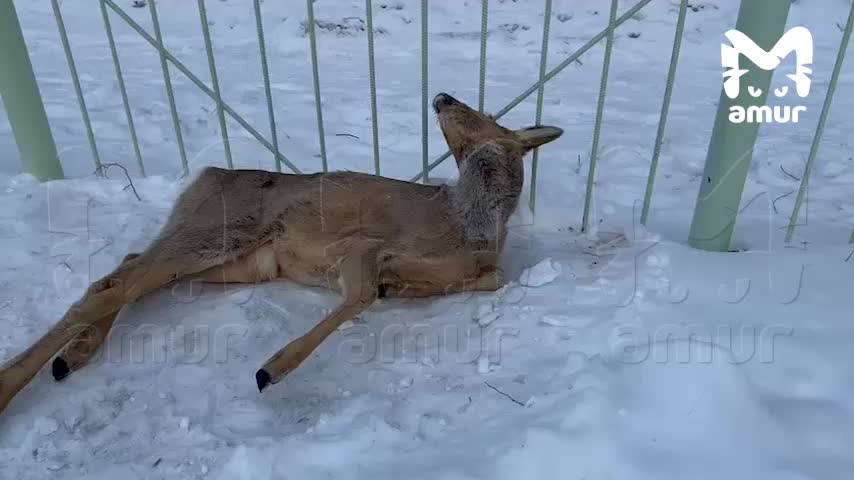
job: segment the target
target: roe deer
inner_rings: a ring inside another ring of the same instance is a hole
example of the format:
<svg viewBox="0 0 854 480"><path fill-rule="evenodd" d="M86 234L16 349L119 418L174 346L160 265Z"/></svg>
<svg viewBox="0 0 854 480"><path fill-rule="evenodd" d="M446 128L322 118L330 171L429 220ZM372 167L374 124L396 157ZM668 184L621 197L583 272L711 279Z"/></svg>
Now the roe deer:
<svg viewBox="0 0 854 480"><path fill-rule="evenodd" d="M506 237L506 222L516 208L523 185L523 157L529 150L559 138L563 132L558 127L533 127L512 131L447 94L439 94L432 101L443 133L457 163L459 174L457 185L424 185L353 172L295 175L252 170L205 169L179 196L161 233L141 254L129 254L113 272L90 285L87 291L46 334L0 369L0 411L58 351L51 370L57 381L83 366L103 342L122 306L175 280L189 278L209 282L255 283L280 278L341 291L343 302L317 325L273 355L255 375L259 390L277 382L298 366L346 320L364 311L379 297L421 297L467 291L491 291L499 288L503 280L497 261Z"/></svg>

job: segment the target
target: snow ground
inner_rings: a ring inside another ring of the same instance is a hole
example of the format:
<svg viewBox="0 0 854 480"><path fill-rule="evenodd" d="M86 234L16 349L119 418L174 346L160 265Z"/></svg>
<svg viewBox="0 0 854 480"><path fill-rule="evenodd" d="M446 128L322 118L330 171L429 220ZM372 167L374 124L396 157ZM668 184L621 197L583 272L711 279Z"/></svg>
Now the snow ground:
<svg viewBox="0 0 854 480"><path fill-rule="evenodd" d="M854 62L845 65L812 181L806 225L798 228L795 248L783 248L782 235L798 184L782 170L800 177L815 125L849 5L848 0L800 0L793 3L789 24L808 26L816 40L813 90L803 122L762 128L736 233L740 253L714 254L692 250L684 244L720 89L719 42L736 17L735 0L693 2L688 21L648 232L636 225L668 64L677 2L655 0L617 32L597 179L597 235L578 235L603 47L596 46L546 87L544 122L564 127L564 137L541 151L537 216L521 208L504 260L511 283L500 292L414 301L381 301L323 347L284 383L258 395L252 374L269 354L303 332L337 301L331 293L283 283L241 288L175 286L125 308L109 344L96 363L57 385L45 371L11 404L0 421L0 478L167 478L261 479L272 478L572 478L605 479L725 478L842 479L854 467L852 398L854 378L849 351L852 271L848 240L854 226L853 165L849 132L854 124ZM48 1L16 3L69 181L40 184L22 173L6 117L0 115L0 248L6 253L0 275L0 358L11 357L44 331L98 277L153 238L183 183L156 53L117 18L113 20L149 177L133 179L142 201L137 201L116 170L110 180L96 179ZM407 179L420 169L419 5L417 0L374 2L383 174ZM320 67L330 169L372 170L365 36L358 28L319 32ZM266 2L263 6L281 143L284 153L306 172L320 169L302 2ZM103 159L136 169L97 5L62 2ZM536 79L542 23L542 1L491 1L487 108L496 111ZM224 98L262 132L268 132L251 5L233 0L208 3ZM430 92L447 91L473 104L476 100L480 1L430 2ZM192 167L224 164L213 104L176 71L173 78ZM555 65L605 26L608 5L602 0L554 1L549 66ZM202 79L209 78L195 3L161 0L159 7L168 46ZM236 166L272 168L272 156L230 122ZM316 20L354 26L363 15L363 1L320 1L316 5ZM533 122L534 95L502 120L512 127ZM430 126L430 159L445 151L439 128ZM147 10L127 8L134 18L150 29ZM449 163L436 171L440 180L454 177Z"/></svg>

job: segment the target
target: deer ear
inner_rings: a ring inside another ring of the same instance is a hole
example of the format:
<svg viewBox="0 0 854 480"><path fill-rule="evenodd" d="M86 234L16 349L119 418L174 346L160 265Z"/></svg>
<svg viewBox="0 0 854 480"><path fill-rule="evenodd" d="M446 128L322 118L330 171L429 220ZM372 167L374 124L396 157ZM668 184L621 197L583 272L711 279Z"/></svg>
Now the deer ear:
<svg viewBox="0 0 854 480"><path fill-rule="evenodd" d="M560 128L552 126L533 126L514 131L518 137L522 141L524 148L535 148L555 140L563 134L563 130Z"/></svg>

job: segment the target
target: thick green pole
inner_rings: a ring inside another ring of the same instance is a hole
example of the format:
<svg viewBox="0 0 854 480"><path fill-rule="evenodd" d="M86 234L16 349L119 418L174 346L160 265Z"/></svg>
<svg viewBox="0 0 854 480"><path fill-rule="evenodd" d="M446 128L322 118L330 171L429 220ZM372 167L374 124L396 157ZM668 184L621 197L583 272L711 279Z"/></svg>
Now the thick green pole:
<svg viewBox="0 0 854 480"><path fill-rule="evenodd" d="M738 105L745 108L765 105L773 72L759 68L742 54L740 67L749 71L741 77L741 87L737 98L731 99L722 91L689 236L689 244L696 248L712 251L728 251L760 123L732 123L729 119L730 107ZM741 0L736 29L748 36L762 49L769 51L783 35L791 2L778 0ZM761 95L754 97L749 93L748 85L762 90Z"/></svg>
<svg viewBox="0 0 854 480"><path fill-rule="evenodd" d="M25 168L33 175L40 180L60 179L64 177L30 60L12 0L0 0L0 93Z"/></svg>

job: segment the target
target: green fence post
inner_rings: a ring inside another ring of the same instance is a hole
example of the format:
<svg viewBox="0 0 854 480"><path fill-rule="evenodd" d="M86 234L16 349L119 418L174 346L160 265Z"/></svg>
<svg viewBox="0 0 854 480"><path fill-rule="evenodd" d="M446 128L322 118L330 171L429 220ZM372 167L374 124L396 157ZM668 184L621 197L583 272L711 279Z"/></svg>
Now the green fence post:
<svg viewBox="0 0 854 480"><path fill-rule="evenodd" d="M659 120L647 182L640 220L641 225L647 226L652 195L666 127L679 57L684 29L688 5L688 0L681 0L676 26L671 58Z"/></svg>
<svg viewBox="0 0 854 480"><path fill-rule="evenodd" d="M64 176L30 60L12 0L0 0L0 92L24 166L33 175L40 180L60 179Z"/></svg>
<svg viewBox="0 0 854 480"><path fill-rule="evenodd" d="M588 172L581 230L584 232L588 231L596 173L596 166L599 153L600 138L604 112L610 65L614 39L614 30L616 26L618 4L617 0L611 0L608 29L606 39L602 72L600 80L600 86L596 113Z"/></svg>
<svg viewBox="0 0 854 480"><path fill-rule="evenodd" d="M538 79L542 81L546 73L549 39L551 13L552 11L552 0L545 0L543 32L540 56L540 61ZM536 194L539 148L533 148L531 167L531 184L529 192L529 206L532 213L535 213L536 205ZM541 82L539 86L537 94L535 125L540 126L542 121L545 82Z"/></svg>
<svg viewBox="0 0 854 480"><path fill-rule="evenodd" d="M377 104L375 59L374 42L373 19L372 0L366 0L367 35L368 43L369 89L371 109L372 131L372 142L374 161L374 175L380 175L380 157L379 153L378 122Z"/></svg>
<svg viewBox="0 0 854 480"><path fill-rule="evenodd" d="M733 123L729 121L730 106L740 105L745 108L765 105L773 72L752 65L751 61L742 56L742 61L752 67L741 79L742 86L736 99L731 99L722 91L705 165L688 241L691 246L699 249L713 251L728 251L760 123ZM736 29L748 36L762 49L769 51L783 35L791 2L776 0L741 0ZM748 91L747 85L763 90L760 96L754 97Z"/></svg>
<svg viewBox="0 0 854 480"><path fill-rule="evenodd" d="M791 242L797 223L801 207L808 190L808 184L822 138L823 132L832 103L833 97L846 55L848 45L854 26L854 3L852 3L838 52L825 98L807 160L804 169L785 238L786 243ZM854 232L851 239L854 240Z"/></svg>
<svg viewBox="0 0 854 480"><path fill-rule="evenodd" d="M429 127L429 117L430 103L428 93L428 68L429 64L428 49L428 36L429 32L428 13L428 0L421 0L421 76L422 100L422 180L425 184L429 183L429 145L428 141Z"/></svg>
<svg viewBox="0 0 854 480"><path fill-rule="evenodd" d="M316 28L314 16L314 9L313 4L315 0L307 0L307 31L310 41L310 51L312 68L314 92L320 153L322 165L322 171L327 173L328 167L326 149L322 104L320 90L319 71L317 53Z"/></svg>
<svg viewBox="0 0 854 480"><path fill-rule="evenodd" d="M487 61L486 54L488 34L488 0L481 0L482 2L481 16L480 53L478 103L478 111L482 113L484 112L485 104L485 89L486 67Z"/></svg>

